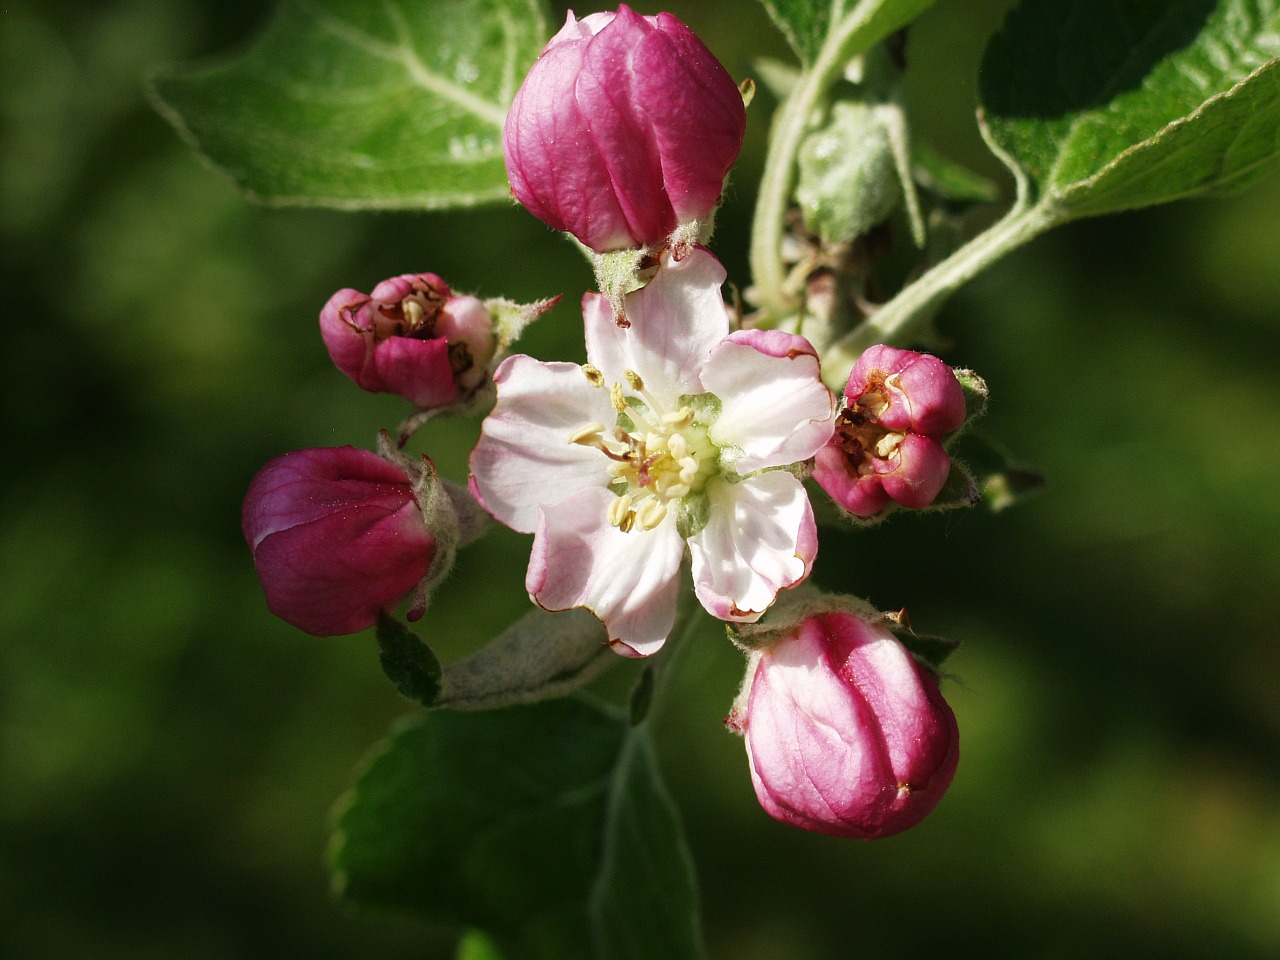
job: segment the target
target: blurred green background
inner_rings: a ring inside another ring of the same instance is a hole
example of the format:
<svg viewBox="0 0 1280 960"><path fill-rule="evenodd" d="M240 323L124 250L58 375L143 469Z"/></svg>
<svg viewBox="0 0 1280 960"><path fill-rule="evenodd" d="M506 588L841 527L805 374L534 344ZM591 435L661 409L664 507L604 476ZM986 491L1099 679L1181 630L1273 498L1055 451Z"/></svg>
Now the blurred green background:
<svg viewBox="0 0 1280 960"><path fill-rule="evenodd" d="M8 306L1 381L5 463L0 481L0 955L17 958L450 957L451 933L402 917L351 913L329 899L323 862L329 807L388 723L412 710L381 676L371 635L317 641L268 615L239 531L239 502L251 474L270 457L300 446L371 443L403 414L399 400L364 395L329 366L314 321L330 292L407 271L434 270L460 290L530 300L563 291L567 301L533 331L525 347L549 359L582 351L575 302L591 280L578 254L522 211L372 216L253 208L200 162L144 102L143 77L152 66L209 56L248 39L270 10L247 0L28 0L0 5L0 232ZM824 539L816 580L890 608L908 606L917 629L961 638L946 691L962 723L962 762L950 795L919 829L873 845L834 840L775 825L755 805L741 743L720 727L743 666L728 642L708 641L691 656L658 745L700 869L711 953L720 960L981 957L1274 957L1280 954L1280 345L1280 177L1273 175L1243 196L1084 222L1037 241L973 284L944 311L951 361L978 369L994 388L985 432L1049 473L1049 490L1016 511L898 519L868 532ZM911 88L919 129L936 147L1009 185L978 139L972 116L978 57L1007 0L940 0L911 31ZM528 539L502 531L467 551L422 628L446 659L466 652L520 613ZM740 78L756 54L788 55L759 6L747 0L672 4ZM714 247L740 283L770 101L761 94ZM422 446L460 478L474 421L425 430ZM624 686L635 667L623 663L605 688Z"/></svg>

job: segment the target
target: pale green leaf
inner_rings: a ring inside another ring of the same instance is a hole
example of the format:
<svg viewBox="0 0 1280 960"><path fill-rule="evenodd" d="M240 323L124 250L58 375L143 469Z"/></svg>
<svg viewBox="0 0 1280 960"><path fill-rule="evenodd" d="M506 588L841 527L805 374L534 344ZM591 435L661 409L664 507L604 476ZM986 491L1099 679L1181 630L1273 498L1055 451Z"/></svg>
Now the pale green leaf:
<svg viewBox="0 0 1280 960"><path fill-rule="evenodd" d="M501 129L510 100L548 36L541 0L286 0L279 14L248 51L217 65L173 70L155 77L153 90L160 109L212 163L226 172L250 195L265 202L359 208L431 209L500 201L509 196L501 146Z"/></svg>
<svg viewBox="0 0 1280 960"><path fill-rule="evenodd" d="M1059 213L1057 219L1099 214L1244 187L1276 164L1280 150L1280 0L1078 0L1027 0L1013 13L988 47L982 70L983 119L988 138L1027 179L1033 198Z"/></svg>
<svg viewBox="0 0 1280 960"><path fill-rule="evenodd" d="M535 608L473 654L444 668L443 691L434 705L456 709L490 709L565 696L591 680L622 659L607 646L608 637L601 624L589 611L578 609L554 613Z"/></svg>

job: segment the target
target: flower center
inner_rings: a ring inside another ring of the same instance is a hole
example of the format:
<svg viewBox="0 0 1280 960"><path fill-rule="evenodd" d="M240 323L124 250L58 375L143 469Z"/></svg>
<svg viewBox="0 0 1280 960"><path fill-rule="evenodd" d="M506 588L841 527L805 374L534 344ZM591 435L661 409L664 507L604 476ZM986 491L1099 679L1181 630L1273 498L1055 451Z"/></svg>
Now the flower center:
<svg viewBox="0 0 1280 960"><path fill-rule="evenodd" d="M435 321L446 300L438 291L420 281L415 281L411 291L397 302L375 302L374 319L375 339L379 342L391 336L414 337L422 339L433 338Z"/></svg>
<svg viewBox="0 0 1280 960"><path fill-rule="evenodd" d="M862 476L874 472L873 460L890 460L896 453L906 434L889 430L880 423L879 416L889 405L888 398L879 391L869 390L841 412L837 420L835 437L837 443L846 456L846 467L852 476Z"/></svg>
<svg viewBox="0 0 1280 960"><path fill-rule="evenodd" d="M709 477L716 473L719 451L707 436L707 425L697 422L694 408L686 404L663 404L647 390L639 375L627 370L625 374L630 395L616 382L609 390L618 419L611 431L600 421L589 422L570 434L569 443L598 448L609 460L609 487L617 496L608 506L607 520L625 533L637 527L646 531L657 527L680 500L702 491ZM593 385L603 389L606 383L599 369L589 365L582 369Z"/></svg>

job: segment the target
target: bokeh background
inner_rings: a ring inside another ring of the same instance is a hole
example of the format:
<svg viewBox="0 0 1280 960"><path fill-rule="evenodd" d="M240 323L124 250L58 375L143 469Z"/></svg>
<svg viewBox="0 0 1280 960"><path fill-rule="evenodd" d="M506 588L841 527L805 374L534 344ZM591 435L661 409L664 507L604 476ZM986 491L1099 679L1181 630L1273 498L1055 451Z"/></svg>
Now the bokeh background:
<svg viewBox="0 0 1280 960"><path fill-rule="evenodd" d="M450 957L451 933L406 917L351 912L330 900L323 862L330 806L389 723L414 709L381 677L372 636L313 640L268 615L238 528L240 498L253 471L293 447L371 442L403 413L399 400L364 395L329 366L314 321L328 293L406 271L435 270L461 290L530 300L561 291L572 305L591 280L578 254L518 208L412 216L255 209L194 155L145 103L143 77L152 66L201 58L245 42L271 12L251 0L18 0L0 5L0 238L7 307L0 356L4 456L0 476L0 956L22 958ZM711 953L722 960L841 960L854 957L1277 957L1280 949L1280 178L1274 174L1239 198L1189 203L1075 225L1034 242L967 288L942 314L952 361L978 369L994 387L985 432L1049 474L1050 488L1015 511L897 519L868 532L825 538L815 579L888 608L908 606L917 629L962 639L946 688L963 730L962 762L950 795L920 828L874 845L834 840L775 825L754 803L741 744L720 726L741 674L741 657L725 642L708 641L691 655L658 744L700 870ZM1005 0L940 0L912 29L910 85L920 133L950 155L1009 185L978 139L972 117L980 47L1009 5ZM527 539L501 531L468 551L422 627L446 659L469 650L520 613ZM756 55L788 56L761 9L747 0L671 3L740 78ZM771 102L762 93L715 244L735 280L746 279L747 229ZM575 308L563 305L532 332L526 347L547 358L581 351ZM475 421L431 426L421 444L458 478ZM620 666L605 690L625 685L631 665Z"/></svg>

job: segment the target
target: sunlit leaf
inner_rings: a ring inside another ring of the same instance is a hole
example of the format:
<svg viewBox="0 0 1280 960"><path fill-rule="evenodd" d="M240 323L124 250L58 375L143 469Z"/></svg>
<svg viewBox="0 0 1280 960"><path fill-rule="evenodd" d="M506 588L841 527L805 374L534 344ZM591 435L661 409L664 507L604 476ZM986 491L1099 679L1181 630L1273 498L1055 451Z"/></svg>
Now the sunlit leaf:
<svg viewBox="0 0 1280 960"><path fill-rule="evenodd" d="M1029 180L1035 194L1067 218L1103 213L1242 188L1272 168L1280 156L1280 4L1275 0L1127 0L1027 0L1015 11L989 45L980 75L983 116L988 137Z"/></svg>
<svg viewBox="0 0 1280 960"><path fill-rule="evenodd" d="M153 91L162 111L204 155L256 198L270 203L323 205L350 208L440 208L503 200L509 195L501 148L501 129L509 102L548 36L541 0L286 0L279 14L247 52L217 65L173 70L155 77Z"/></svg>

